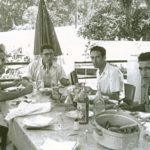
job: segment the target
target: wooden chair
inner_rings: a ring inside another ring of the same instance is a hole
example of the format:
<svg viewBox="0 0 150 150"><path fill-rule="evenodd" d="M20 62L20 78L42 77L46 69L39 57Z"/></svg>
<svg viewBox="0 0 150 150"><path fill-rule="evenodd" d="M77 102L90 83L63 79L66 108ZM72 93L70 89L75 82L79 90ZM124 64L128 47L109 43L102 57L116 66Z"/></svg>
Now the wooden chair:
<svg viewBox="0 0 150 150"><path fill-rule="evenodd" d="M78 83L78 79L76 71L75 70L71 72L70 75L70 80L72 85L76 85L74 84Z"/></svg>
<svg viewBox="0 0 150 150"><path fill-rule="evenodd" d="M128 105L132 105L133 103L135 92L136 87L133 85L125 83L124 85L125 91L125 98L123 98L123 102L127 103Z"/></svg>
<svg viewBox="0 0 150 150"><path fill-rule="evenodd" d="M117 103L121 106L125 106L123 105L125 104L130 107L131 106L132 106L134 98L135 92L136 87L133 85L126 83L124 84L125 96L123 99L119 100L119 103ZM121 104L122 100L124 102L125 103Z"/></svg>
<svg viewBox="0 0 150 150"><path fill-rule="evenodd" d="M8 129L7 127L0 125L0 133L1 143L0 144L1 150L6 150L7 137Z"/></svg>

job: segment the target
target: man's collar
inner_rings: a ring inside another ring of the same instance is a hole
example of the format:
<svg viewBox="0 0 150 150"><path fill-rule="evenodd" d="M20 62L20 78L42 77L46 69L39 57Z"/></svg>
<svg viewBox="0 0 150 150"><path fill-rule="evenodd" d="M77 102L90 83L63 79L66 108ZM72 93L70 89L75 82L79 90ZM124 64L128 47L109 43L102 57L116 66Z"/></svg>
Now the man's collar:
<svg viewBox="0 0 150 150"><path fill-rule="evenodd" d="M109 65L110 64L106 62L105 66L103 70L104 71L100 73L100 69L98 69L99 71L99 75L105 74L108 70Z"/></svg>
<svg viewBox="0 0 150 150"><path fill-rule="evenodd" d="M44 66L41 58L39 62L40 67L44 68ZM57 65L55 61L53 61L52 64L51 68L52 67L56 67Z"/></svg>

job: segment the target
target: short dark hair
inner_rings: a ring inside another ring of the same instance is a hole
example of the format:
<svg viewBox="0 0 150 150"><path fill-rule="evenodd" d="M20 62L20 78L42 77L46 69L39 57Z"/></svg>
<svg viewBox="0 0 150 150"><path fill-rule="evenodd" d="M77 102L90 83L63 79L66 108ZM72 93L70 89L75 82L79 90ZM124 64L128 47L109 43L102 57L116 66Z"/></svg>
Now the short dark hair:
<svg viewBox="0 0 150 150"><path fill-rule="evenodd" d="M143 52L145 53L141 53L138 58L138 61L150 61L150 52Z"/></svg>
<svg viewBox="0 0 150 150"><path fill-rule="evenodd" d="M52 47L51 46L47 44L43 44L40 49L41 53L42 53L44 49L52 49L54 51Z"/></svg>
<svg viewBox="0 0 150 150"><path fill-rule="evenodd" d="M104 48L100 46L95 46L90 49L90 53L93 51L99 51L103 57L106 55L106 51L105 48Z"/></svg>
<svg viewBox="0 0 150 150"><path fill-rule="evenodd" d="M5 54L5 46L2 44L0 44L0 52Z"/></svg>

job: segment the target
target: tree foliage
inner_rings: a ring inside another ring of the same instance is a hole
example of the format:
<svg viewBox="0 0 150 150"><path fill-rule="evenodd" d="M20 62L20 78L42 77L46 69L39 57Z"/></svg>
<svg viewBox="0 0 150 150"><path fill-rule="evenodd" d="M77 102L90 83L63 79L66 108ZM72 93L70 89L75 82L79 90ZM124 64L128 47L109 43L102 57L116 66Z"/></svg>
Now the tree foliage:
<svg viewBox="0 0 150 150"><path fill-rule="evenodd" d="M19 28L22 26L28 25L33 28L34 28L36 20L37 11L36 8L38 5L40 0L0 0L0 31L6 31ZM78 2L78 24L83 24L88 16L92 13L89 11L93 8L93 4L98 3L99 3L99 0L92 0L94 1L88 0L45 0L47 7L53 23L55 26L59 26L72 25L75 23L76 5L76 2ZM24 27L20 28L23 29Z"/></svg>
<svg viewBox="0 0 150 150"><path fill-rule="evenodd" d="M36 8L38 5L40 0L0 0L0 31L5 31L13 29L17 27L18 26L24 26L22 25L28 24L33 27L35 26L36 17L37 13ZM70 25L74 24L75 20L76 2L76 0L45 0L47 7L48 10L52 20L55 26L61 26ZM78 0L78 23L81 24L84 20L85 19L88 12L89 4L89 2L92 0L87 0L81 1L83 0Z"/></svg>
<svg viewBox="0 0 150 150"><path fill-rule="evenodd" d="M70 0L52 0L54 1L49 0L47 3L47 7L49 11L49 13L55 26L63 26L73 24L74 20L74 5L75 7L74 1Z"/></svg>
<svg viewBox="0 0 150 150"><path fill-rule="evenodd" d="M28 0L0 0L0 9L1 7L0 12L0 31L6 31L12 29L14 25L18 25L23 23L22 16L25 9L26 9L33 4L34 1Z"/></svg>
<svg viewBox="0 0 150 150"><path fill-rule="evenodd" d="M78 33L85 38L96 40L124 40L122 39L129 40L150 40L150 32L149 34L150 28L150 15L147 10L147 7L142 7L139 5L139 1L135 0L118 0L111 2L106 0L106 2L104 6L96 10L92 17L87 20L84 25L80 28ZM145 2L141 3L144 4L144 3Z"/></svg>

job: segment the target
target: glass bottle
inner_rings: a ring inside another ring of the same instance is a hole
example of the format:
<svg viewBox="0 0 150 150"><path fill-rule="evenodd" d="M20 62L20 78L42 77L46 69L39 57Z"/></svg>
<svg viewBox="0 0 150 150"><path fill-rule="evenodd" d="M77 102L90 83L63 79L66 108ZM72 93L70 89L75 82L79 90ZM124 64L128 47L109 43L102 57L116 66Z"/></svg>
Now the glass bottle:
<svg viewBox="0 0 150 150"><path fill-rule="evenodd" d="M96 96L94 100L94 115L95 117L99 114L105 111L105 102L103 97L102 96L100 86L97 91Z"/></svg>
<svg viewBox="0 0 150 150"><path fill-rule="evenodd" d="M43 80L44 84L44 87L47 88L51 87L51 83L52 85L51 81L52 83L51 78L50 69L49 64L46 64L44 72Z"/></svg>
<svg viewBox="0 0 150 150"><path fill-rule="evenodd" d="M89 109L88 98L85 88L83 88L79 94L79 97L77 103L77 109L79 113L79 123L82 124L87 124L88 122Z"/></svg>

